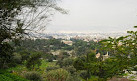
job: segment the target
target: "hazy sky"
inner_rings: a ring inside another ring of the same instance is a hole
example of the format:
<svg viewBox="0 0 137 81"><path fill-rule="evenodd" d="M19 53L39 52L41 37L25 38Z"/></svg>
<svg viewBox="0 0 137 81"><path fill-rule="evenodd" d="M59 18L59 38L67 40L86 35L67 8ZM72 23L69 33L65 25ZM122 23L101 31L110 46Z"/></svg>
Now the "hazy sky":
<svg viewBox="0 0 137 81"><path fill-rule="evenodd" d="M124 31L133 29L133 26L136 25L137 25L137 0L62 0L59 5L65 9L66 9L70 12L66 15L63 15L59 13L55 13L57 14L53 17L52 22L49 23L51 24L47 27L47 31L71 31L86 32L84 31L91 32L107 32Z"/></svg>

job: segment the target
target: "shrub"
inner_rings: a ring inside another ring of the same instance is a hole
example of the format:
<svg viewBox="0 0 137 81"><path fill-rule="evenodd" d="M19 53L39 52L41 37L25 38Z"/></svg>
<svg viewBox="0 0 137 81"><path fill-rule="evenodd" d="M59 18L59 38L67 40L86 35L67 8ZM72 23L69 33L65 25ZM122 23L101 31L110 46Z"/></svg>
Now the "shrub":
<svg viewBox="0 0 137 81"><path fill-rule="evenodd" d="M46 70L47 71L59 69L59 67L55 67L57 66L53 67L47 67Z"/></svg>
<svg viewBox="0 0 137 81"><path fill-rule="evenodd" d="M33 53L27 61L26 63L26 67L31 70L35 68L36 64L38 69L41 64L41 61L43 61L39 58L41 58L41 54L39 53Z"/></svg>
<svg viewBox="0 0 137 81"><path fill-rule="evenodd" d="M25 79L15 75L9 73L5 73L2 75L4 75L12 79L14 80L12 81L29 81Z"/></svg>
<svg viewBox="0 0 137 81"><path fill-rule="evenodd" d="M77 74L73 74L69 76L67 80L68 81L81 81L81 80Z"/></svg>
<svg viewBox="0 0 137 81"><path fill-rule="evenodd" d="M42 78L38 72L32 71L33 72L28 72L25 74L25 78L32 81L42 81Z"/></svg>
<svg viewBox="0 0 137 81"><path fill-rule="evenodd" d="M73 64L73 62L74 60L70 58L66 58L62 60L57 60L59 61L55 64L58 64L61 68L64 67L72 66Z"/></svg>
<svg viewBox="0 0 137 81"><path fill-rule="evenodd" d="M0 81L15 81L10 78L1 74L0 75Z"/></svg>
<svg viewBox="0 0 137 81"><path fill-rule="evenodd" d="M114 77L111 79L107 81L131 81L125 78L118 78Z"/></svg>
<svg viewBox="0 0 137 81"><path fill-rule="evenodd" d="M23 78L10 73L0 73L0 81L30 81L28 80Z"/></svg>
<svg viewBox="0 0 137 81"><path fill-rule="evenodd" d="M68 66L70 67L63 67L63 68L72 74L75 74L76 73L76 69L72 66Z"/></svg>
<svg viewBox="0 0 137 81"><path fill-rule="evenodd" d="M14 53L13 59L15 63L20 64L22 63L22 59L21 61L22 58L20 54Z"/></svg>
<svg viewBox="0 0 137 81"><path fill-rule="evenodd" d="M88 77L87 71L81 71L80 73L80 77L86 80Z"/></svg>
<svg viewBox="0 0 137 81"><path fill-rule="evenodd" d="M46 77L47 81L67 81L67 80L69 76L69 74L66 70L62 69L58 69L56 70L52 70L47 73Z"/></svg>

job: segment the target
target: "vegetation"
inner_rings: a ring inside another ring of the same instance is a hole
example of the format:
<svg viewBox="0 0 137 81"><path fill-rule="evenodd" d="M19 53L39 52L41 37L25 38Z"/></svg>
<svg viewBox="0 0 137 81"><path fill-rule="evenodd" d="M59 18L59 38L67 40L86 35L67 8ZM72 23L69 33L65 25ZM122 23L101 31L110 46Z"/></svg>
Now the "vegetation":
<svg viewBox="0 0 137 81"><path fill-rule="evenodd" d="M47 75L46 74L47 80L48 81L66 81L69 75L69 74L66 70L62 69L59 69L55 70L49 71Z"/></svg>
<svg viewBox="0 0 137 81"><path fill-rule="evenodd" d="M10 73L6 73L6 71L0 71L0 81L30 81L28 80L23 78L16 75Z"/></svg>
<svg viewBox="0 0 137 81"><path fill-rule="evenodd" d="M0 0L0 37L0 81L82 81L80 80L87 81L106 81L108 80L113 81L119 79L124 80L123 76L124 76L126 72L131 73L133 71L137 71L137 31L127 31L128 36L123 36L116 38L109 37L108 39L103 40L99 42L95 42L92 40L87 42L87 41L76 39L70 39L73 43L72 45L68 45L62 42L63 39L56 39L50 36L49 39L33 39L28 36L32 37L32 32L43 29L42 23L39 21L46 21L48 24L49 16L53 15L52 11L58 11L62 13L67 13L63 9L57 6L56 0ZM109 53L109 56L105 59L104 55ZM42 11L38 11L41 7ZM32 19L30 16L33 14ZM101 54L98 56L97 58L97 54ZM34 12L39 12L37 13Z"/></svg>
<svg viewBox="0 0 137 81"><path fill-rule="evenodd" d="M42 78L40 74L36 72L28 72L25 74L25 78L32 81L42 81Z"/></svg>

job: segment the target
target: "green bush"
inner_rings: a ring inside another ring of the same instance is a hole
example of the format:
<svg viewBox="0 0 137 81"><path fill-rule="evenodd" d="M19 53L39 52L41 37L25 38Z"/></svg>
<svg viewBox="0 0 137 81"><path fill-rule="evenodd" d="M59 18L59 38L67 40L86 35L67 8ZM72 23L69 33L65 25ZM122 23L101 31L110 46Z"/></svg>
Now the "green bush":
<svg viewBox="0 0 137 81"><path fill-rule="evenodd" d="M67 80L68 81L81 81L79 77L79 75L76 71L76 69L72 66L68 66L70 67L62 67L70 73L70 75Z"/></svg>
<svg viewBox="0 0 137 81"><path fill-rule="evenodd" d="M59 69L60 68L55 66L53 67L47 67L46 70L47 71Z"/></svg>
<svg viewBox="0 0 137 81"><path fill-rule="evenodd" d="M14 53L13 60L15 63L20 64L22 63L22 56L20 54Z"/></svg>
<svg viewBox="0 0 137 81"><path fill-rule="evenodd" d="M4 73L3 75L10 78L14 81L29 81L25 79L15 75L8 73Z"/></svg>
<svg viewBox="0 0 137 81"><path fill-rule="evenodd" d="M28 72L25 74L25 78L32 81L42 81L42 78L38 72L32 71L33 72Z"/></svg>
<svg viewBox="0 0 137 81"><path fill-rule="evenodd" d="M73 65L73 61L75 61L71 58L66 58L62 60L58 60L58 62L56 64L60 66L61 68L64 67L68 67Z"/></svg>
<svg viewBox="0 0 137 81"><path fill-rule="evenodd" d="M67 80L69 76L69 72L65 71L67 70L62 69L58 69L56 70L52 70L47 73L46 77L47 81L67 81Z"/></svg>
<svg viewBox="0 0 137 81"><path fill-rule="evenodd" d="M84 70L80 72L80 77L86 80L88 78L89 78L87 73L88 72Z"/></svg>
<svg viewBox="0 0 137 81"><path fill-rule="evenodd" d="M0 77L0 81L30 81L28 80L27 80L18 76L8 73L4 73L2 74L1 72Z"/></svg>
<svg viewBox="0 0 137 81"><path fill-rule="evenodd" d="M72 74L75 74L76 73L76 69L72 66L68 66L70 67L63 67L63 68Z"/></svg>
<svg viewBox="0 0 137 81"><path fill-rule="evenodd" d="M36 52L34 52L26 62L26 67L30 70L34 70L32 69L38 68L39 69L40 64L41 66L41 61L43 61L39 58L41 58L41 54ZM37 67L36 68L36 66L37 66Z"/></svg>
<svg viewBox="0 0 137 81"><path fill-rule="evenodd" d="M14 81L14 80L8 77L1 74L0 75L0 81Z"/></svg>
<svg viewBox="0 0 137 81"><path fill-rule="evenodd" d="M68 77L67 81L81 81L80 77L76 74L72 74Z"/></svg>

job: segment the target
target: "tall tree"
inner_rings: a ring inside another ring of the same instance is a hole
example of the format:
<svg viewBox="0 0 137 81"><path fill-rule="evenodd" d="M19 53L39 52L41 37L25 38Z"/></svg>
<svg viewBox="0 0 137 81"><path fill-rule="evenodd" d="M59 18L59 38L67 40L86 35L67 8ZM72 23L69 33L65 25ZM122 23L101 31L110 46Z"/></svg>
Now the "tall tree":
<svg viewBox="0 0 137 81"><path fill-rule="evenodd" d="M29 33L35 30L39 30L45 27L48 22L49 20L48 18L52 16L50 15L53 15L55 11L60 11L62 13L66 13L63 9L57 6L57 4L56 0L0 0L0 31L0 43L1 43L7 39L15 39L20 38L24 36L24 34ZM45 23L47 23L46 24L42 24Z"/></svg>
<svg viewBox="0 0 137 81"><path fill-rule="evenodd" d="M55 0L0 0L0 59L5 59L10 56L10 59L13 55L11 51L10 55L9 53L7 57L7 53L9 52L3 52L4 46L5 48L8 44L9 46L7 47L11 47L13 50L13 48L14 47L10 46L9 41L12 41L16 43L18 42L18 39L20 39L24 37L28 34L32 33L34 31L40 30L44 28L46 24L41 23L43 22L46 23L50 20L48 18L52 16L50 15L53 15L55 11L60 11L62 13L66 13L63 9L57 6L57 1ZM4 62L0 60L0 62L3 66ZM3 57L1 56L6 55ZM2 65L1 67L3 67Z"/></svg>

